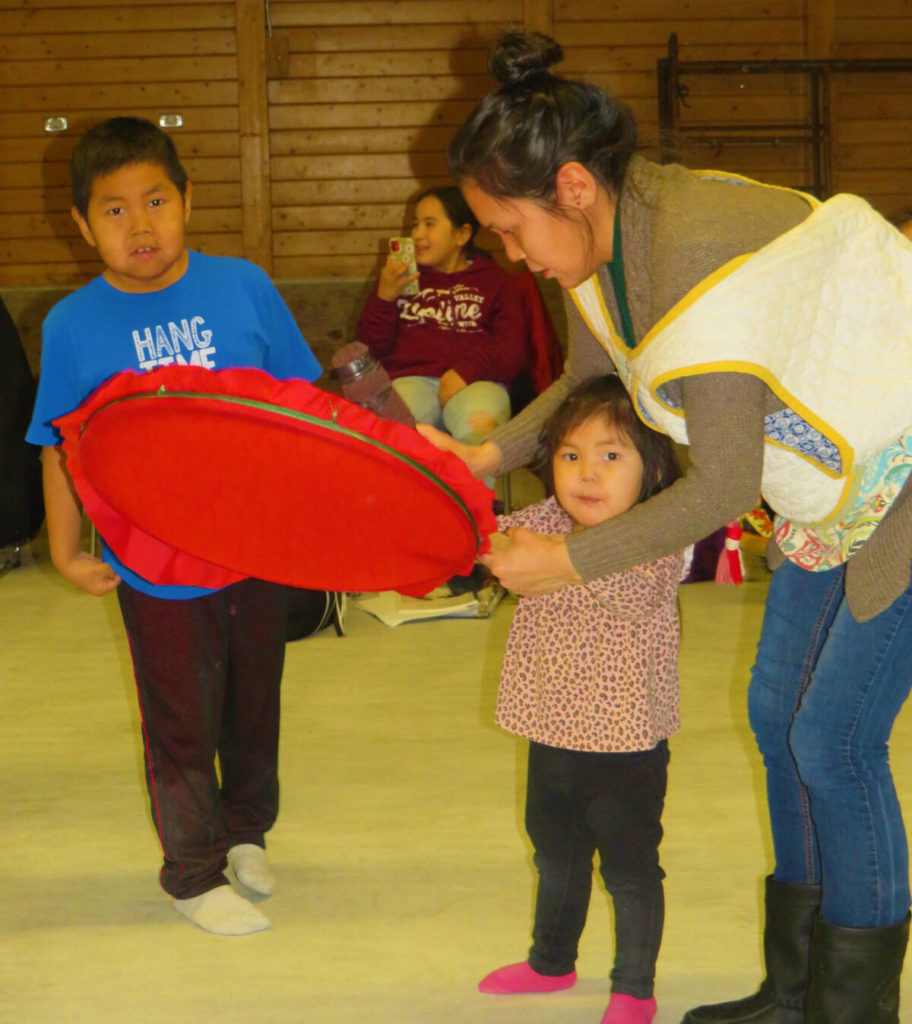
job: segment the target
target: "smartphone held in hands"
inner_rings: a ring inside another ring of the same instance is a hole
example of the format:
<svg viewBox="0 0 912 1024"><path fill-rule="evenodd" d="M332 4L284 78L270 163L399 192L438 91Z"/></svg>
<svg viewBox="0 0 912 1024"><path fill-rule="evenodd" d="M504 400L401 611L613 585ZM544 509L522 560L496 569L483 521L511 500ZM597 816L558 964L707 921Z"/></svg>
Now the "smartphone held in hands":
<svg viewBox="0 0 912 1024"><path fill-rule="evenodd" d="M414 242L411 237L394 237L389 239L389 251L397 262L407 263L409 269L406 276L418 274ZM419 284L417 279L403 287L402 294L416 295L419 290Z"/></svg>

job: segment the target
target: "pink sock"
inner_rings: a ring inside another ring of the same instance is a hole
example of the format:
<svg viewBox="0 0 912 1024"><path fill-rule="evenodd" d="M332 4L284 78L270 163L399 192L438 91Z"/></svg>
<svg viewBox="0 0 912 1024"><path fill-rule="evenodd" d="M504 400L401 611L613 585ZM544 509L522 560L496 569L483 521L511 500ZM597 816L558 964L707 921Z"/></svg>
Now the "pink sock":
<svg viewBox="0 0 912 1024"><path fill-rule="evenodd" d="M565 989L575 984L577 976L575 970L563 975L553 976L543 975L536 971L525 961L499 968L486 976L478 985L479 991L486 994L548 993Z"/></svg>
<svg viewBox="0 0 912 1024"><path fill-rule="evenodd" d="M638 999L625 994L613 993L601 1024L651 1024L657 1010L656 1001L654 997L647 999Z"/></svg>

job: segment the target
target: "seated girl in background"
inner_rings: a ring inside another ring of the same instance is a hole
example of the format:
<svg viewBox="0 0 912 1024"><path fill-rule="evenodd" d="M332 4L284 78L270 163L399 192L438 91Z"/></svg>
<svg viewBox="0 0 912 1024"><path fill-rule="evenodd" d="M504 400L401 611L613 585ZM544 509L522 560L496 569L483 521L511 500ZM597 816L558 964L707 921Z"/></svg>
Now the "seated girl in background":
<svg viewBox="0 0 912 1024"><path fill-rule="evenodd" d="M473 243L479 224L457 187L439 187L426 192L418 198L411 235L415 242L419 287L416 295L403 294L404 287L416 277L408 274L408 266L390 256L381 271L375 293L367 300L356 334L388 372L394 387L419 422L432 424L466 444L476 444L511 417L508 385L527 367L529 347L526 317L520 294L510 275Z"/></svg>
<svg viewBox="0 0 912 1024"><path fill-rule="evenodd" d="M582 584L519 600L507 644L495 721L508 731L530 739L525 819L539 879L529 960L497 969L479 983L480 991L493 994L543 993L568 988L577 981L574 966L590 898L594 852L599 851L601 873L614 905L616 939L611 999L602 1024L649 1024L655 1015L654 974L664 923L663 873L658 854L667 777L668 737L679 728L677 588L686 570L682 551ZM643 425L617 375L589 379L571 392L545 423L540 436L540 465L553 497L497 520L500 529L513 537L528 529L549 536L567 535L611 519L670 485L679 475L669 438Z"/></svg>

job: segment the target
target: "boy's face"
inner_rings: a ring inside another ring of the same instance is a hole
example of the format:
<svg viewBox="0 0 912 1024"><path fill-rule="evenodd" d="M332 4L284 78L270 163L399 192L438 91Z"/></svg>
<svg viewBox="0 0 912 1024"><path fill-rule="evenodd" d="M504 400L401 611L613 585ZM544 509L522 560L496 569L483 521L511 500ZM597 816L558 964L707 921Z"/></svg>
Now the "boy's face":
<svg viewBox="0 0 912 1024"><path fill-rule="evenodd" d="M180 279L187 268L188 256L185 246L185 230L190 214L190 183L183 198L161 164L144 162L126 165L93 181L85 219L74 207L71 213L86 241L97 249L106 267L103 277L114 287L122 291L136 293L159 291Z"/></svg>

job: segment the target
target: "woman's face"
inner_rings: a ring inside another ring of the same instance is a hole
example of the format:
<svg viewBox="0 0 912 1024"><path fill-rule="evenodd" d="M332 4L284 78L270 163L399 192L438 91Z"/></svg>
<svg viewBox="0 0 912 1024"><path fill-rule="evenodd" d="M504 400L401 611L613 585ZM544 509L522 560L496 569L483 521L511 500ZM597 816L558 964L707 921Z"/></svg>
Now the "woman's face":
<svg viewBox="0 0 912 1024"><path fill-rule="evenodd" d="M416 207L411 236L415 242L416 260L419 265L436 269L448 274L456 271L464 260L462 251L471 234L471 228L464 226L457 227L452 224L440 199L430 194L421 199Z"/></svg>
<svg viewBox="0 0 912 1024"><path fill-rule="evenodd" d="M574 288L590 278L602 261L594 251L592 233L583 214L568 207L568 217L554 215L537 202L529 199L496 199L470 180L460 185L464 196L482 226L491 230L502 239L508 259L515 261L524 259L530 271L543 273L544 278L555 278L564 289Z"/></svg>

